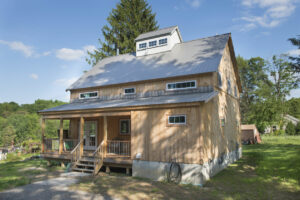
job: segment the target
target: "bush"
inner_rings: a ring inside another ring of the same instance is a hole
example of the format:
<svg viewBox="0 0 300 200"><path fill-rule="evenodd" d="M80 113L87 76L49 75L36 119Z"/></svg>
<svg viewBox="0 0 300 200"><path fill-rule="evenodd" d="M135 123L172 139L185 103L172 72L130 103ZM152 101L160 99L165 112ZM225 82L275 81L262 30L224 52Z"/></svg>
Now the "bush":
<svg viewBox="0 0 300 200"><path fill-rule="evenodd" d="M296 125L296 126L295 130L296 128L296 133L294 134L299 135L300 135L300 122Z"/></svg>
<svg viewBox="0 0 300 200"><path fill-rule="evenodd" d="M295 135L296 131L295 125L291 122L288 122L287 127L286 125L286 130L285 130L287 135Z"/></svg>

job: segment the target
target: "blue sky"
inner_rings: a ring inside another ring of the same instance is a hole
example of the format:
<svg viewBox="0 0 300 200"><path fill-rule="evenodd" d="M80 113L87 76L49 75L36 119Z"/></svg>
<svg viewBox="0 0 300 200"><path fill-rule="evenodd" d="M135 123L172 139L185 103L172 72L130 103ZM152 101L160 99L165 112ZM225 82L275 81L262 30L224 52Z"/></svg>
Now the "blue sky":
<svg viewBox="0 0 300 200"><path fill-rule="evenodd" d="M13 101L20 103L32 103L37 99L57 99L65 101L69 101L69 94L65 90L69 85L82 75L83 71L92 68L85 61L87 50L91 50L99 45L98 38L102 38L101 29L106 23L106 19L109 13L118 1L114 0L20 0L1 0L0 11L0 102ZM222 33L231 32L233 39L236 54L248 58L258 56L269 59L275 54L287 53L300 54L286 39L300 34L300 4L299 0L209 0L149 0L148 2L156 14L156 18L161 28L175 25L179 26L184 41L190 40ZM291 95L295 97L300 97L300 90L294 90Z"/></svg>

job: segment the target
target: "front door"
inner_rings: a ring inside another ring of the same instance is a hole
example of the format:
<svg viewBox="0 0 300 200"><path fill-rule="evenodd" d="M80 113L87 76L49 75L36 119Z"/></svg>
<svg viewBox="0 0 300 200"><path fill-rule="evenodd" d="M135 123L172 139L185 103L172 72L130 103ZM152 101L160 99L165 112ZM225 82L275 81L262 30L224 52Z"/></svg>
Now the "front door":
<svg viewBox="0 0 300 200"><path fill-rule="evenodd" d="M97 144L97 121L86 121L84 125L84 150L96 150Z"/></svg>

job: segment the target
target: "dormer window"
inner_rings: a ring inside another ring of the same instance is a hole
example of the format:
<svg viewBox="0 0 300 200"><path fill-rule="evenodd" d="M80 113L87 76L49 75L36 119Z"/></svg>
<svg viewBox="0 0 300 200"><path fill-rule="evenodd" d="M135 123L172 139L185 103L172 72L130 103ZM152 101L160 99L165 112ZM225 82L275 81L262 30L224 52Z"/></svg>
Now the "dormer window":
<svg viewBox="0 0 300 200"><path fill-rule="evenodd" d="M156 40L154 41L150 41L149 43L149 47L155 47L157 45L157 41Z"/></svg>
<svg viewBox="0 0 300 200"><path fill-rule="evenodd" d="M98 92L88 92L84 93L80 93L79 95L79 99L83 99L96 98L98 97Z"/></svg>
<svg viewBox="0 0 300 200"><path fill-rule="evenodd" d="M159 41L159 45L167 44L167 38L163 38L165 39L160 39Z"/></svg>
<svg viewBox="0 0 300 200"><path fill-rule="evenodd" d="M147 43L143 43L139 44L139 49L145 49L147 47Z"/></svg>

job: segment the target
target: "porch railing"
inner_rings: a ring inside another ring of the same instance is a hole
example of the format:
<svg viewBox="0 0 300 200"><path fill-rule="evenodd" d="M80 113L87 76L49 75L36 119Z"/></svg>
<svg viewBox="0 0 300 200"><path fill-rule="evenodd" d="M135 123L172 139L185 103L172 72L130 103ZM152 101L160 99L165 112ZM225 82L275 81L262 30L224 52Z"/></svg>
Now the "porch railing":
<svg viewBox="0 0 300 200"><path fill-rule="evenodd" d="M44 147L46 152L59 151L59 139L57 138L45 138L44 141ZM75 147L77 145L78 141L77 139L63 139L63 151L66 152L72 151Z"/></svg>
<svg viewBox="0 0 300 200"><path fill-rule="evenodd" d="M71 152L71 161L73 164L77 162L80 158L81 157L80 153L80 149L81 143L83 143L84 140L81 140Z"/></svg>
<svg viewBox="0 0 300 200"><path fill-rule="evenodd" d="M107 154L110 155L122 156L127 157L131 155L131 145L130 141L114 140L108 140L107 143Z"/></svg>

